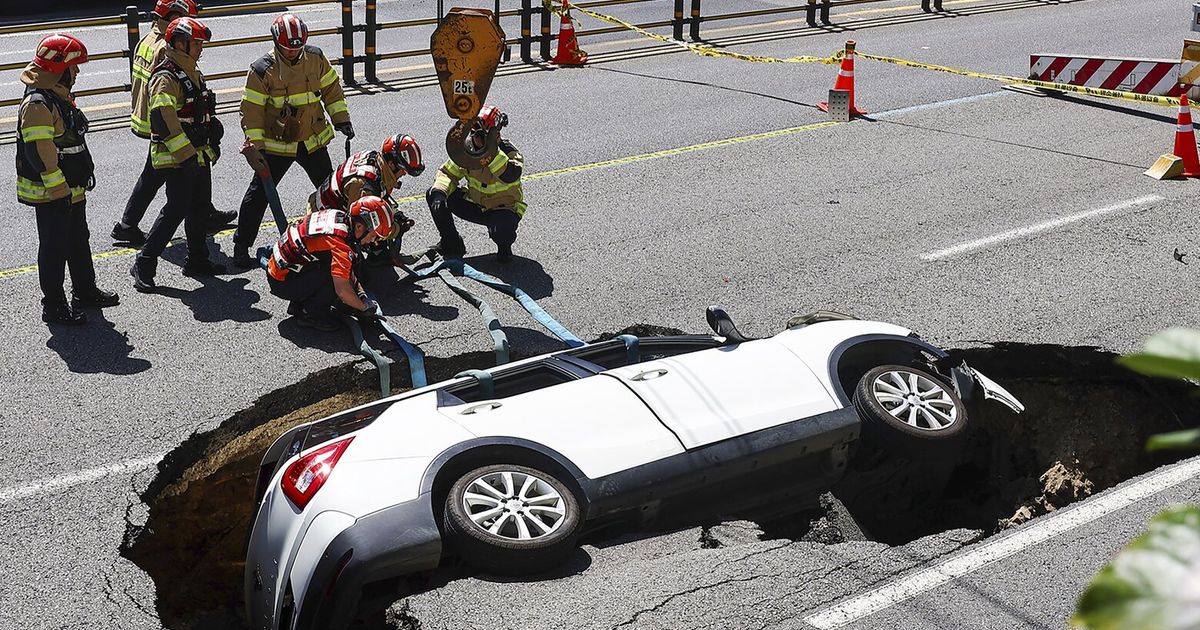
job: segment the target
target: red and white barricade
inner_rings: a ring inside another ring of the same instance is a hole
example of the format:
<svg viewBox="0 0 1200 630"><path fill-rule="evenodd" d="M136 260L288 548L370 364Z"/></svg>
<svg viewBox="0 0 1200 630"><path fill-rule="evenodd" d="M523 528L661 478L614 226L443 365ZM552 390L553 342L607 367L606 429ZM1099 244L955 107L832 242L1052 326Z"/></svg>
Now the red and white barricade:
<svg viewBox="0 0 1200 630"><path fill-rule="evenodd" d="M1045 54L1030 55L1030 78L1043 81L1161 96L1178 96L1186 91L1188 86L1180 84L1180 60L1125 59L1106 57Z"/></svg>

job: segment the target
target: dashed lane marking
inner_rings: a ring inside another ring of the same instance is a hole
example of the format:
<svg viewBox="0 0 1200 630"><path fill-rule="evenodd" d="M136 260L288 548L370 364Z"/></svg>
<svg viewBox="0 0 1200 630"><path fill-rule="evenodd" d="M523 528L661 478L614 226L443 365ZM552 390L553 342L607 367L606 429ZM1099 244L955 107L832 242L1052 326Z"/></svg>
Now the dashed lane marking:
<svg viewBox="0 0 1200 630"><path fill-rule="evenodd" d="M165 452L151 456L128 460L82 471L74 474L41 479L21 486L0 490L0 506L16 501L38 495L56 492L87 483L112 475L138 472L156 464L165 457Z"/></svg>
<svg viewBox="0 0 1200 630"><path fill-rule="evenodd" d="M1014 229L931 252L921 255L920 259L926 261L939 260L970 252L1060 228L1080 221L1161 202L1164 198L1157 195L1147 195L1101 208L1075 213L1033 225Z"/></svg>
<svg viewBox="0 0 1200 630"><path fill-rule="evenodd" d="M854 597L825 610L803 618L804 622L820 630L834 630L929 591L987 565L1049 540L1151 496L1200 476L1200 458L1194 458L1171 466L1133 483L1040 518L1010 534L982 543L971 550L927 569L920 570L889 584Z"/></svg>

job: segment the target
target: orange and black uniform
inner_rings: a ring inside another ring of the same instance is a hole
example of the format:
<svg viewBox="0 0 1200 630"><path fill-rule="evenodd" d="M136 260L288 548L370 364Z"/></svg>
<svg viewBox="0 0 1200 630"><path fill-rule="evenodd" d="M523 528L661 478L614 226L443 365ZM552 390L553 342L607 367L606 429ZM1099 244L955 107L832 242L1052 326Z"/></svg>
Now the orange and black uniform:
<svg viewBox="0 0 1200 630"><path fill-rule="evenodd" d="M271 251L267 269L269 289L272 294L300 305L310 316L327 317L329 309L339 301L333 282L336 277L354 282L354 266L360 255L359 245L353 235L353 229L349 215L339 210L323 210L307 215L281 235Z"/></svg>

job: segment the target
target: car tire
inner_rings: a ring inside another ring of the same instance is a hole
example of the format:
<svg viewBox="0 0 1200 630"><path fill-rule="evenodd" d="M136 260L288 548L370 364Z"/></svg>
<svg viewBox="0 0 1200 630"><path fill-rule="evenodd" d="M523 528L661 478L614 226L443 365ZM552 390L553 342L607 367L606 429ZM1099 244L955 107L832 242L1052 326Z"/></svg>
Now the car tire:
<svg viewBox="0 0 1200 630"><path fill-rule="evenodd" d="M583 521L578 500L568 486L549 472L513 464L497 464L474 469L460 477L452 486L446 498L443 520L448 543L468 565L491 573L513 575L543 572L564 562L574 549Z"/></svg>
<svg viewBox="0 0 1200 630"><path fill-rule="evenodd" d="M965 436L969 426L967 409L950 384L938 376L912 366L884 365L868 371L859 381L855 389L852 402L863 424L863 439L869 447L902 456L919 457L953 455Z"/></svg>

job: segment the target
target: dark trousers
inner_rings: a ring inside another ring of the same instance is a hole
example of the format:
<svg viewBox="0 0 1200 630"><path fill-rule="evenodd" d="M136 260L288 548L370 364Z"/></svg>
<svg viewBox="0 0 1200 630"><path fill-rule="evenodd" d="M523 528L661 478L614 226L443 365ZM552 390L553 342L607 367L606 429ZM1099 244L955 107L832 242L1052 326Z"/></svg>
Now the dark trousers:
<svg viewBox="0 0 1200 630"><path fill-rule="evenodd" d="M66 268L70 270L73 290L76 295L84 295L96 289L96 279L89 242L90 236L86 218L86 202L72 203L69 197L35 207L39 242L38 253L38 270L40 286L43 294L42 302L47 305L62 304L66 302L64 287Z"/></svg>
<svg viewBox="0 0 1200 630"><path fill-rule="evenodd" d="M253 176L239 208L238 225L233 239L235 247L247 248L254 244L263 220L267 204L266 193L258 176ZM299 163L309 177L314 189L320 186L333 171L329 153L324 146L310 155L301 144L297 156L277 156L263 153L273 180L277 184L294 163Z"/></svg>
<svg viewBox="0 0 1200 630"><path fill-rule="evenodd" d="M489 238L499 246L511 246L515 241L520 217L515 211L507 209L486 210L467 199L462 189L458 189L449 196L444 211L436 213L431 212L433 221L442 240L456 240L460 237L453 220L453 215L469 222L486 226L488 230Z"/></svg>
<svg viewBox="0 0 1200 630"><path fill-rule="evenodd" d="M127 226L135 226L140 223L149 207L166 181L167 170L154 169L148 152L142 172L136 182L121 218L121 223ZM209 198L207 209L209 213L217 212Z"/></svg>
<svg viewBox="0 0 1200 630"><path fill-rule="evenodd" d="M294 302L299 302L308 314L318 316L327 315L329 309L339 300L334 287L330 262L322 260L306 264L299 272L289 272L284 281L277 280L268 274L267 278L270 292L277 297Z"/></svg>
<svg viewBox="0 0 1200 630"><path fill-rule="evenodd" d="M161 255L180 226L183 222L189 261L203 261L209 258L207 242L206 221L211 201L211 171L209 167L199 165L191 160L187 165L178 168L164 169L167 202L148 233L146 244L139 255L140 259L155 259Z"/></svg>

